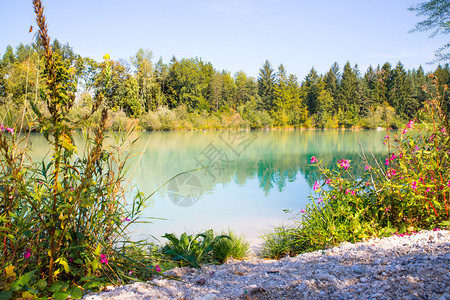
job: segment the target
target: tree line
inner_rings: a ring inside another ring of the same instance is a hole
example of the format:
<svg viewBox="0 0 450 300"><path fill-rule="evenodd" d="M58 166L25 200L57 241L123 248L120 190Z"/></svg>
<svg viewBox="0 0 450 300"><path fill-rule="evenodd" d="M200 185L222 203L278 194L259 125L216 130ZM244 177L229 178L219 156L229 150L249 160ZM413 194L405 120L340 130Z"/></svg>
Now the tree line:
<svg viewBox="0 0 450 300"><path fill-rule="evenodd" d="M108 109L125 119L137 122L144 129L173 129L171 125L156 127L155 122L163 123L178 122L178 127L201 128L214 121L217 127L224 127L224 119L237 120L240 127L260 128L277 126L330 128L349 127L374 128L378 126L395 126L407 119L413 118L421 107L426 97L423 86L430 81L420 65L417 69L407 70L400 61L394 66L387 62L382 65L370 66L363 75L357 66L347 62L342 68L335 62L325 74L319 74L313 67L301 82L296 75L288 73L284 64L274 68L268 60L264 62L256 79L241 71L232 75L229 71L215 69L211 63L198 58L173 58L166 64L161 58L155 62L151 51L141 49L129 59L108 60L109 69L104 61L100 62L76 54L70 45L54 40L52 46L58 67L71 75L66 78L67 86L76 91L78 108L88 110L95 104L101 90ZM0 62L0 104L9 107L21 107L29 100L39 106L41 91L44 85L43 63L40 44L38 40L32 45L20 45L14 49L8 46ZM450 66L438 66L435 72L442 87L450 83ZM182 118L190 121L189 125L179 125ZM445 94L444 100L448 108L448 98ZM198 123L197 119L205 119L205 123Z"/></svg>

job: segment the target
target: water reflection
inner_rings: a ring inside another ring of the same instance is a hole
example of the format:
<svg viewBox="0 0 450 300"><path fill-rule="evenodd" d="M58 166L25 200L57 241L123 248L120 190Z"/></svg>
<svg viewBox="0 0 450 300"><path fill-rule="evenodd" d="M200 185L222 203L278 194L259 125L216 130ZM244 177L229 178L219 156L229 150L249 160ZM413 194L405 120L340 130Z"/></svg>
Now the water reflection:
<svg viewBox="0 0 450 300"><path fill-rule="evenodd" d="M151 202L143 214L148 217L158 217L166 220L154 220L152 224L141 224L135 227L135 236L140 238L159 237L167 232L179 233L186 231L193 233L212 228L216 230L232 227L235 231L246 233L249 238L255 240L263 231L267 231L283 222L288 222L288 217L283 212L284 208L298 211L306 205L313 183L321 178L317 168L309 164L312 155L330 166L336 166L338 160L344 158L352 160L352 164L363 164L358 152L361 146L366 152L370 151L376 156L381 156L385 151L383 144L384 133L373 131L309 131L263 131L205 132L168 132L138 133L139 139L129 150L140 154L133 157L129 174L134 184L147 196L163 185L171 178L182 172L187 172L164 186L151 198ZM33 136L33 158L42 157L48 151L48 147L42 136Z"/></svg>

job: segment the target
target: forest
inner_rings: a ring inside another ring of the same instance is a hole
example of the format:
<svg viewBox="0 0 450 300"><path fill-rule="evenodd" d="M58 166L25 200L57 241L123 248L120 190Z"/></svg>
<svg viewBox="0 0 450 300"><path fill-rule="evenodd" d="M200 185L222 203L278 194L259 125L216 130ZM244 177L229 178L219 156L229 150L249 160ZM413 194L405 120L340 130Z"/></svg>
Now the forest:
<svg viewBox="0 0 450 300"><path fill-rule="evenodd" d="M425 100L424 84L431 82L420 65L417 69L407 70L400 61L394 66L387 62L382 65L370 66L363 75L358 66L347 61L342 69L336 61L325 74L319 74L313 67L303 80L288 72L284 64L274 68L267 59L262 65L256 79L241 71L231 75L227 70L217 71L212 64L199 58L173 58L166 64L161 58L155 62L151 51L141 49L133 56L128 59L111 60L107 54L101 62L76 54L70 44L63 44L55 39L52 44L56 63L61 73L71 78L66 78L67 88L74 92L76 98L73 119L92 109L98 101L101 89L103 105L110 111L109 126L115 130L132 127L139 130L173 130L243 128L365 128L389 127L396 128L415 116ZM32 46L21 44L14 49L11 45L7 47L0 62L0 103L2 112L8 111L14 121L24 105L44 106L41 94L45 86L42 47L38 39ZM438 66L435 71L441 93L450 82L450 66ZM31 118L23 125L25 130L39 131ZM448 95L444 92L444 108L449 109Z"/></svg>

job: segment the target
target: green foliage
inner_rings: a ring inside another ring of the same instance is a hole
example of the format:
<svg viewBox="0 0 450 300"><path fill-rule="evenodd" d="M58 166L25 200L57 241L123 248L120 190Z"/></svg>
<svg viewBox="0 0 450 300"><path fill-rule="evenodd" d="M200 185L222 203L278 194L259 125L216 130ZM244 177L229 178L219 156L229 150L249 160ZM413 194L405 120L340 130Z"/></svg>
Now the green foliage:
<svg viewBox="0 0 450 300"><path fill-rule="evenodd" d="M315 158L311 158L311 163L318 166L326 181L322 182L316 181L313 188L318 197L311 197L311 201L297 216L297 225L289 228L277 228L274 234L266 236L263 251L263 256L279 258L287 253L299 253L332 247L345 241L354 242L374 236L378 237L399 233L406 234L423 229L430 229L441 226L449 226L450 166L450 143L448 119L445 112L441 107L442 99L435 76L430 76L435 86L428 88L429 100L424 105L424 109L418 119L412 120L396 133L387 133L385 140L388 150L388 155L383 162L370 159L362 154L364 165L355 166L353 161L344 158L338 161L337 168L329 169ZM361 175L355 176L352 170L359 167L364 170Z"/></svg>
<svg viewBox="0 0 450 300"><path fill-rule="evenodd" d="M244 235L238 235L231 230L221 232L220 236L226 236L230 237L221 239L214 244L212 250L213 254L213 258L220 263L224 263L227 259L232 258L241 260L245 258L248 254L250 249L250 244L246 240Z"/></svg>
<svg viewBox="0 0 450 300"><path fill-rule="evenodd" d="M216 244L220 242L223 239L230 239L230 237L225 235L214 236L213 230L210 229L202 233L194 235L188 235L184 232L179 238L174 234L166 234L162 236L170 241L164 248L165 253L171 257L176 261L186 264L195 268L200 268L200 263L211 259L212 251Z"/></svg>

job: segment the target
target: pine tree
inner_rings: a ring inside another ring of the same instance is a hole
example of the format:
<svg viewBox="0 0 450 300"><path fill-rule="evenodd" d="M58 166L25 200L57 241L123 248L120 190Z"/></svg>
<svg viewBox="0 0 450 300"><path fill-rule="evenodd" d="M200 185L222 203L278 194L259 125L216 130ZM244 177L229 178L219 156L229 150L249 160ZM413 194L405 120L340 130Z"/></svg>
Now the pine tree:
<svg viewBox="0 0 450 300"><path fill-rule="evenodd" d="M274 96L275 78L275 73L270 63L267 59L260 71L258 78L258 94L260 97L262 102L263 108L268 111L272 110L274 106L274 102L275 94Z"/></svg>
<svg viewBox="0 0 450 300"><path fill-rule="evenodd" d="M315 69L313 67L306 77L303 85L305 90L306 96L306 104L309 114L309 115L313 115L317 113L318 111L319 106L318 102L318 98L320 94L320 89L319 85L320 79Z"/></svg>

